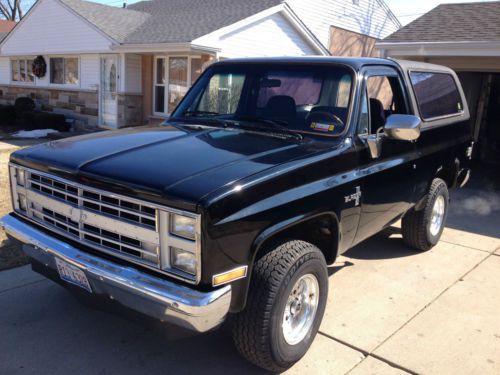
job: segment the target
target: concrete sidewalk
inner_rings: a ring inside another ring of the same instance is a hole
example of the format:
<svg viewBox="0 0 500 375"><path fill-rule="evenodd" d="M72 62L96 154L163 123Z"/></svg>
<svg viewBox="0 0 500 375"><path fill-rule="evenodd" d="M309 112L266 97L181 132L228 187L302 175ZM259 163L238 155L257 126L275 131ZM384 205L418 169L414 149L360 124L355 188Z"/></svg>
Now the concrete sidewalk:
<svg viewBox="0 0 500 375"><path fill-rule="evenodd" d="M469 205L466 201L472 198L490 199L489 207L495 199L473 186L452 194L452 212L442 240L432 251L419 254L409 250L403 245L398 227L391 228L347 252L330 269L330 292L327 310L319 333L308 354L288 374L403 374L408 373L441 374L500 374L500 210L494 209L477 212L477 205ZM190 336L173 328L145 325L86 307L78 302L62 288L34 273L27 266L0 273L0 374L52 374L83 373L158 374L162 373L189 374L199 373L258 374L264 373L240 359L235 350L227 327L204 336Z"/></svg>

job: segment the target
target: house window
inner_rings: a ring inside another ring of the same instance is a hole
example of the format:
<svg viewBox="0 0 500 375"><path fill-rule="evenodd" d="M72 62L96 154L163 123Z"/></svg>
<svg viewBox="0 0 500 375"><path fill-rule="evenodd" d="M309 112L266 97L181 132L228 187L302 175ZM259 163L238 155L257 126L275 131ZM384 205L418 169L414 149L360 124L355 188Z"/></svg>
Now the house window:
<svg viewBox="0 0 500 375"><path fill-rule="evenodd" d="M188 84L188 57L171 57L168 64L169 66L168 74L169 80L169 88L168 111L171 114L177 105L187 92L189 87Z"/></svg>
<svg viewBox="0 0 500 375"><path fill-rule="evenodd" d="M50 58L50 83L54 84L58 84L77 85L79 82L79 69L78 58L66 58L59 57L55 58Z"/></svg>
<svg viewBox="0 0 500 375"><path fill-rule="evenodd" d="M154 112L160 115L172 113L175 108L187 92L190 86L196 81L203 71L204 66L202 57L178 56L173 56L169 57L156 57L154 65Z"/></svg>
<svg viewBox="0 0 500 375"><path fill-rule="evenodd" d="M33 83L35 79L34 80L34 75L32 71L32 66L33 60L29 59L15 59L11 61L11 65L12 69L11 76L11 80L14 82L18 82Z"/></svg>
<svg viewBox="0 0 500 375"><path fill-rule="evenodd" d="M200 58L192 58L191 61L191 86L197 80L203 71L203 60Z"/></svg>

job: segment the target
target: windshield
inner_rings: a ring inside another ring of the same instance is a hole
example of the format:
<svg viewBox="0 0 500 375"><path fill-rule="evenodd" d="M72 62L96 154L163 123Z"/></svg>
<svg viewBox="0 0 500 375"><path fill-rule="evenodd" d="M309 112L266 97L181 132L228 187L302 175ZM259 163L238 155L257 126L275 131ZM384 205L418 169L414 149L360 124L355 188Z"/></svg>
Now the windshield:
<svg viewBox="0 0 500 375"><path fill-rule="evenodd" d="M352 73L347 67L330 65L330 66L286 64L235 64L233 65L220 65L210 68L196 83L194 87L172 115L171 119L176 120L195 119L199 122L207 121L212 124L222 124L234 126L254 126L263 131L284 132L328 136L334 136L343 133L347 122L353 82Z"/></svg>

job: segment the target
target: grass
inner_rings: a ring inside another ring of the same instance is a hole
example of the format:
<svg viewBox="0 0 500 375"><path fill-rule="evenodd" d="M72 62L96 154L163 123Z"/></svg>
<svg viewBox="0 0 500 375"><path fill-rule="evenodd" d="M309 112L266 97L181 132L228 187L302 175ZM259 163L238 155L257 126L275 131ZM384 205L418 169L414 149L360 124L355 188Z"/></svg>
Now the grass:
<svg viewBox="0 0 500 375"><path fill-rule="evenodd" d="M14 240L9 239L4 232L0 230L0 271L11 268L23 265L28 263L28 259L22 251L20 243ZM10 154L19 148L14 146L11 149L0 151L0 217L9 213L12 209L10 193L8 170L8 162Z"/></svg>

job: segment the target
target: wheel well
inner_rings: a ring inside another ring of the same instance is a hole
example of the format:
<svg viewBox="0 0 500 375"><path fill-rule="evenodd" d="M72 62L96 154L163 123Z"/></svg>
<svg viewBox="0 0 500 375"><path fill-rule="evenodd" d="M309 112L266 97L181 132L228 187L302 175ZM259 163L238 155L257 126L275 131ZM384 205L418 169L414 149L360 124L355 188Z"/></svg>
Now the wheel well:
<svg viewBox="0 0 500 375"><path fill-rule="evenodd" d="M265 240L259 249L267 248L268 244L287 239L303 240L316 246L321 250L325 257L327 264L333 264L336 258L338 250L339 236L338 223L335 217L330 214L323 214L298 223L275 234Z"/></svg>

